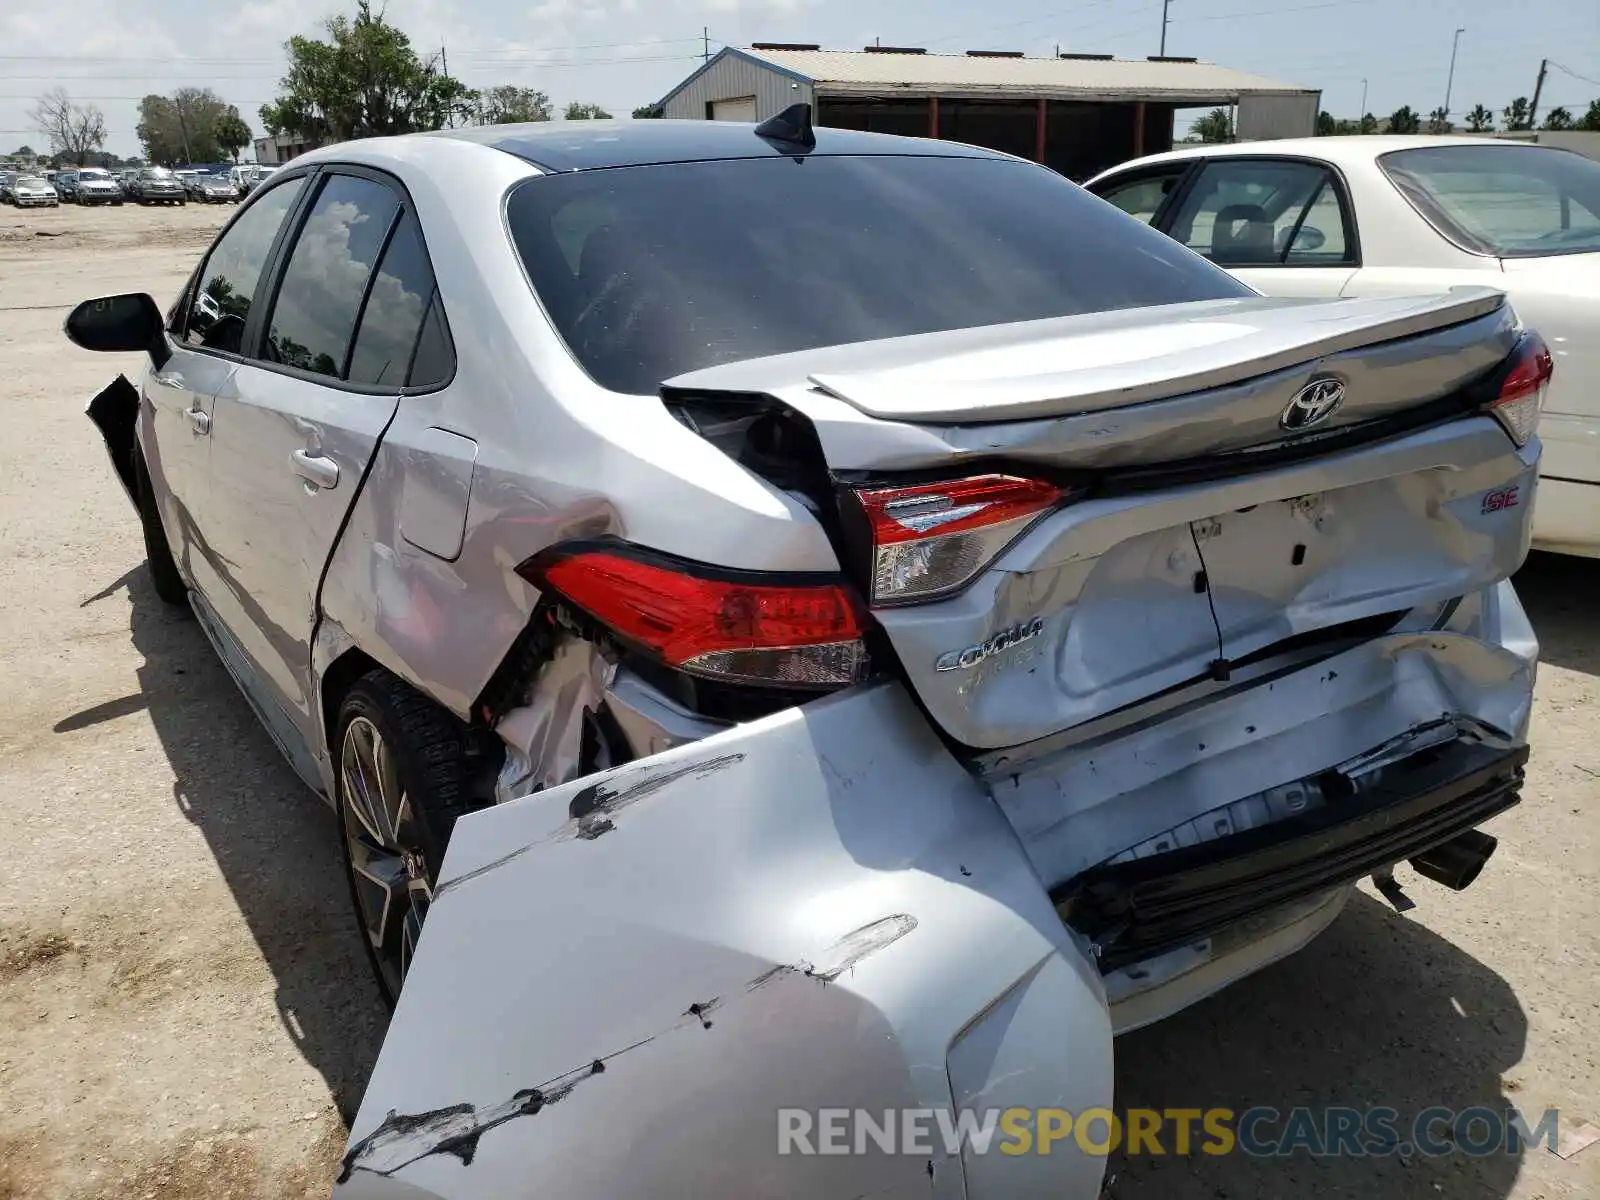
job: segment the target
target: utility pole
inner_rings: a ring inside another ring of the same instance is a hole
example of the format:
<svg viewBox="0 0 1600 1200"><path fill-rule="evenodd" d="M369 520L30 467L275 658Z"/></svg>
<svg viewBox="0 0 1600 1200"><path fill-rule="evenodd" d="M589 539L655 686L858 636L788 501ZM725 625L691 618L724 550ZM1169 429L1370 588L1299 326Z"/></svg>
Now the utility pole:
<svg viewBox="0 0 1600 1200"><path fill-rule="evenodd" d="M441 42L441 70L442 76L446 81L450 78L445 44ZM447 124L449 128L454 128L454 102L447 104Z"/></svg>
<svg viewBox="0 0 1600 1200"><path fill-rule="evenodd" d="M1169 23L1168 12L1169 0L1163 0L1163 11L1161 27L1159 56L1165 57L1167 29Z"/></svg>
<svg viewBox="0 0 1600 1200"><path fill-rule="evenodd" d="M1465 31L1463 27L1457 27L1454 32L1443 112L1444 118L1448 121L1450 111L1451 95L1453 88L1453 76L1456 62L1460 36Z"/></svg>
<svg viewBox="0 0 1600 1200"><path fill-rule="evenodd" d="M708 27L703 27L703 62L709 62L709 34Z"/></svg>
<svg viewBox="0 0 1600 1200"><path fill-rule="evenodd" d="M1358 129L1364 132L1362 126L1366 113L1368 86L1368 80L1363 77L1360 109L1357 122Z"/></svg>
<svg viewBox="0 0 1600 1200"><path fill-rule="evenodd" d="M1536 113L1540 102L1542 87L1546 77L1548 65L1548 59L1542 59L1528 115L1528 127L1531 131L1535 126Z"/></svg>

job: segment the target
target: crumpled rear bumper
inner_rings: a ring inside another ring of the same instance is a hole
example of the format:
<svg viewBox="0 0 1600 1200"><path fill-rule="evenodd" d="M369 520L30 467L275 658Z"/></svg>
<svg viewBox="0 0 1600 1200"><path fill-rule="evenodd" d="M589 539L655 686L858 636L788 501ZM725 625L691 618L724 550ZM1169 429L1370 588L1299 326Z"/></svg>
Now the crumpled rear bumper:
<svg viewBox="0 0 1600 1200"><path fill-rule="evenodd" d="M986 1108L1108 1106L1112 1099L1112 1032L1098 970L1056 913L1007 822L976 780L952 758L898 684L846 692L608 773L468 816L457 824L421 944L353 1132L340 1197L414 1194L384 1190L393 1179L448 1198L523 1195L554 1185L565 1198L685 1195L712 1197L1095 1197L1104 1163L1061 1142L1050 1155L951 1155L934 1135L934 1154L779 1154L779 1109L950 1109L953 1100Z"/></svg>
<svg viewBox="0 0 1600 1200"><path fill-rule="evenodd" d="M1265 914L1266 927L1236 921L1203 950L1190 945L1107 975L1052 903L1038 845L1018 838L1018 794L999 804L992 785L955 758L899 683L881 683L829 697L614 770L470 815L457 824L419 950L353 1131L336 1197L495 1197L553 1190L578 1200L650 1195L1093 1200L1105 1163L1068 1138L1043 1155L947 1146L937 1131L917 1153L887 1153L872 1139L826 1154L822 1110L914 1110L1098 1109L1112 1104L1112 1030L1157 1018L1302 945L1338 913L1350 874ZM1508 584L1461 605L1451 631L1382 644L1370 653L1373 672L1386 662L1395 686L1369 689L1355 666L1341 736L1406 722L1437 698L1520 739L1536 648ZM780 1153L781 1109L808 1114L813 1152ZM1177 714L1142 734L1147 759L1164 737L1186 737ZM1254 715L1260 748L1291 746ZM1293 779L1301 762L1281 760L1262 768ZM1233 703L1281 708L1283 692Z"/></svg>

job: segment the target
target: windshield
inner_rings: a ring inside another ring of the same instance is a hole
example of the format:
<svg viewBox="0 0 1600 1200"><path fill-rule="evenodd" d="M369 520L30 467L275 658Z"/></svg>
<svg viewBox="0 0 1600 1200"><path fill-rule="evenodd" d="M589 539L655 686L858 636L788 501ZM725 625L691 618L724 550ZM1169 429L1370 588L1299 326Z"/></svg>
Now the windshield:
<svg viewBox="0 0 1600 1200"><path fill-rule="evenodd" d="M665 379L705 366L829 345L1123 308L1255 294L1198 256L1042 167L1003 159L816 155L633 167L540 177L518 186L506 204L510 233L536 290L570 349L597 383L621 393L654 394Z"/></svg>
<svg viewBox="0 0 1600 1200"><path fill-rule="evenodd" d="M1505 257L1525 257L1600 251L1600 163L1571 152L1536 146L1487 144L1483 146L1430 147L1393 152L1378 159L1382 169L1419 212L1447 237L1471 251Z"/></svg>
<svg viewBox="0 0 1600 1200"><path fill-rule="evenodd" d="M42 178L35 176L22 176L15 181L16 186L42 186L46 183Z"/></svg>
<svg viewBox="0 0 1600 1200"><path fill-rule="evenodd" d="M109 181L110 177L106 171L99 169L85 169L77 172L77 178L80 180Z"/></svg>
<svg viewBox="0 0 1600 1200"><path fill-rule="evenodd" d="M172 172L164 168L148 168L142 170L140 173L141 178L163 180L173 178Z"/></svg>

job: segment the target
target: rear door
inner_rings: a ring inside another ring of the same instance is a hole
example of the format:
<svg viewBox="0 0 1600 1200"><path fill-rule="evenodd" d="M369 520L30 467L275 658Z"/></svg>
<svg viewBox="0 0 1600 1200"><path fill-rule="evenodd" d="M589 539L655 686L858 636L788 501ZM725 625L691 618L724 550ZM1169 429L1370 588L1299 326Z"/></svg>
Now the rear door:
<svg viewBox="0 0 1600 1200"><path fill-rule="evenodd" d="M226 564L226 586L211 597L218 621L233 636L236 672L292 757L314 743L309 665L321 575L383 433L395 413L433 285L418 223L398 182L374 172L340 166L319 173L295 234L276 255L272 299L248 336L254 351L216 398L209 469L215 485L203 526L217 559Z"/></svg>
<svg viewBox="0 0 1600 1200"><path fill-rule="evenodd" d="M212 412L216 395L228 385L241 360L245 327L264 287L265 269L276 240L305 183L305 177L287 179L242 211L214 243L168 324L171 357L162 368L149 370L143 382L143 449L172 551L192 585L206 598L219 590L222 567L198 529L209 502L208 466Z"/></svg>
<svg viewBox="0 0 1600 1200"><path fill-rule="evenodd" d="M1336 297L1359 266L1355 221L1342 180L1328 164L1308 159L1273 157L1221 157L1209 160L1183 184L1182 193L1165 206L1155 224L1165 232L1268 296Z"/></svg>

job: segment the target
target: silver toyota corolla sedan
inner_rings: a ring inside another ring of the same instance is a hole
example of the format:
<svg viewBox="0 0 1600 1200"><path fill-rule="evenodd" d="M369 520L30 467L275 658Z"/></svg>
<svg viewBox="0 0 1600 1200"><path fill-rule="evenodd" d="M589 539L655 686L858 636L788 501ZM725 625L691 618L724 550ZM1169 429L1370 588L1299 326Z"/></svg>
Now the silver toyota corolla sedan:
<svg viewBox="0 0 1600 1200"><path fill-rule="evenodd" d="M1113 1035L1166 1015L1301 947L1332 921L1360 877L1405 906L1395 866L1464 889L1495 848L1476 826L1518 802L1537 646L1508 578L1526 555L1550 355L1495 291L1331 302L1265 299L1191 252L1041 167L968 146L813 128L800 106L764 125L652 121L490 127L336 145L299 158L249 196L165 316L148 295L86 301L67 321L79 346L149 353L142 384L119 378L88 406L139 514L158 595L189 607L298 774L336 806L355 911L394 1015L337 1184L346 1197L647 1196L1095 1197L1105 1161L1080 1139L1021 1154L959 1131L1111 1104ZM823 1112L870 1113L891 1131L828 1149Z"/></svg>

